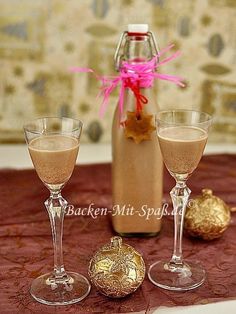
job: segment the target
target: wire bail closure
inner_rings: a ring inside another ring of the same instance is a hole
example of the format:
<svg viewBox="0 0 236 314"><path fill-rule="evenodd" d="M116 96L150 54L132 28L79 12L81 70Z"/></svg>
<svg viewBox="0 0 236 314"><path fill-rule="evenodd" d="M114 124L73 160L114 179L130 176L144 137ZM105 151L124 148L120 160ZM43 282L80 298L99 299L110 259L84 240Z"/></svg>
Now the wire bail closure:
<svg viewBox="0 0 236 314"><path fill-rule="evenodd" d="M123 55L120 54L120 50L123 45L124 38L125 39L128 35L128 31L124 31L121 35L114 55L114 60L115 68L118 72L119 70ZM159 48L153 32L149 31L148 32L144 34L148 36L149 36L153 54L152 55L157 57L157 64L159 60Z"/></svg>

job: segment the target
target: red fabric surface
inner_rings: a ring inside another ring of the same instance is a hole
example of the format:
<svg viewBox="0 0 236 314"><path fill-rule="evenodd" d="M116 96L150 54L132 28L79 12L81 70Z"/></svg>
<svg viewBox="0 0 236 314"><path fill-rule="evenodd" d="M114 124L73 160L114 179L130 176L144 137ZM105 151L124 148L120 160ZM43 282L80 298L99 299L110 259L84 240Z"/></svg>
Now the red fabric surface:
<svg viewBox="0 0 236 314"><path fill-rule="evenodd" d="M134 293L126 298L117 300L108 298L102 295L93 287L89 296L80 303L71 306L61 307L55 307L43 305L33 300L29 293L30 284L33 278L52 269L53 257L51 234L49 221L43 202L48 196L48 192L38 178L34 170L0 170L0 313L123 313L137 311L151 312L153 308L160 306L170 306L200 304L236 298L236 215L232 214L231 225L221 238L210 242L191 238L185 236L183 241L184 257L201 261L207 271L207 279L203 286L190 292L172 292L156 288L146 277L142 286ZM66 216L64 226L64 258L66 269L79 272L87 276L87 269L89 260L98 248L109 241L113 234L108 217L102 216L94 220L90 217L72 216ZM77 166L72 177L63 191L63 195L69 202L77 207L88 207L89 203L94 203L96 207L111 207L111 168L110 164ZM200 194L202 188L212 188L216 195L223 198L230 206L236 206L236 155L217 155L204 157L195 173L189 181L189 186L193 192L192 197ZM124 239L125 242L133 246L142 253L147 267L156 260L170 257L173 243L173 224L171 218L164 218L161 236L147 239ZM169 192L175 183L165 171L164 187L165 191L164 196L165 200L169 201Z"/></svg>

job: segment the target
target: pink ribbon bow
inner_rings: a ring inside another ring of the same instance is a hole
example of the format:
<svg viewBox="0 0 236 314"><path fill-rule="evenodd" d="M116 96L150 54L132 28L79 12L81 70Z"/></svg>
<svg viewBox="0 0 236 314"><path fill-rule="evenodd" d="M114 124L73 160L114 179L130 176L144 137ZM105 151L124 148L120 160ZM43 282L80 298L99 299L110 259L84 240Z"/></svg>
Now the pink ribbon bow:
<svg viewBox="0 0 236 314"><path fill-rule="evenodd" d="M185 85L182 78L178 76L170 75L166 74L162 74L155 72L159 66L169 62L176 58L180 55L180 51L176 52L169 57L160 62L158 60L159 57L175 46L172 44L162 50L155 56L151 60L144 63L138 63L132 64L127 61L122 62L119 74L116 76L101 76L97 74L91 68L71 67L69 70L72 72L89 72L94 74L96 78L102 82L101 91L98 96L103 96L103 100L100 109L99 114L102 118L107 108L109 97L113 90L120 84L119 102L118 102L120 115L121 117L123 112L124 96L124 92L126 88L130 88L133 92L136 98L137 111L142 110L142 105L148 103L148 99L143 95L139 92L139 88L148 88L152 87L154 79L157 79L169 81L179 86L184 87Z"/></svg>

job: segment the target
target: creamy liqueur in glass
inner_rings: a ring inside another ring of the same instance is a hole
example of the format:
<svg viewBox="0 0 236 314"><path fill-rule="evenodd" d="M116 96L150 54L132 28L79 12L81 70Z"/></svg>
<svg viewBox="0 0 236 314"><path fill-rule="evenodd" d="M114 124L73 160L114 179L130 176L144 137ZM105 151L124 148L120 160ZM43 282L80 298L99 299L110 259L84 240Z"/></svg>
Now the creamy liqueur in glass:
<svg viewBox="0 0 236 314"><path fill-rule="evenodd" d="M161 129L158 134L160 146L163 156L164 161L168 170L173 173L182 174L190 174L194 171L198 164L202 156L207 140L207 132L197 127L191 126L175 126Z"/></svg>
<svg viewBox="0 0 236 314"><path fill-rule="evenodd" d="M66 182L70 177L74 168L75 162L77 157L79 146L78 140L72 136L56 135L41 135L43 136L34 139L30 141L29 146L29 151L35 168L41 180L47 184L61 184Z"/></svg>

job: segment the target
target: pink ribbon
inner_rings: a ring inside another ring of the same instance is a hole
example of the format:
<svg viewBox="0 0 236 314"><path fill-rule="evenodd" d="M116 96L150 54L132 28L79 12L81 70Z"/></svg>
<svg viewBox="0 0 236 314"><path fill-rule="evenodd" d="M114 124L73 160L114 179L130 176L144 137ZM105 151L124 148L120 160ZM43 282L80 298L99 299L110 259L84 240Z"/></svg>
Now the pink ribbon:
<svg viewBox="0 0 236 314"><path fill-rule="evenodd" d="M120 116L122 116L123 110L124 96L124 92L126 88L130 88L135 95L137 102L137 110L142 109L142 105L146 104L148 102L147 98L143 95L137 90L137 86L143 88L149 88L153 86L154 79L157 79L169 81L179 86L184 87L185 85L182 78L178 76L170 75L166 74L162 74L155 72L159 66L169 62L176 58L180 55L180 51L176 52L169 57L160 62L158 60L159 57L174 47L173 43L162 50L154 57L151 60L144 63L137 63L133 64L126 61L122 62L119 74L116 76L101 76L97 74L90 68L72 67L69 70L72 72L86 72L93 73L97 79L102 82L101 90L98 96L103 96L103 100L100 109L99 114L102 118L107 108L109 97L113 90L120 84L119 102L118 100Z"/></svg>

